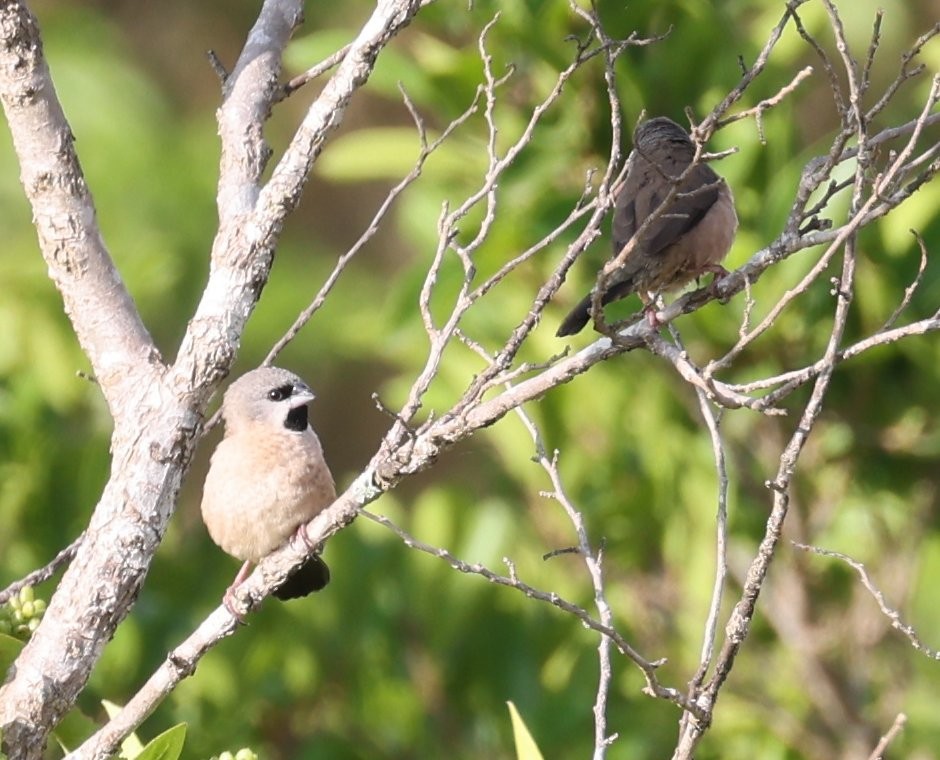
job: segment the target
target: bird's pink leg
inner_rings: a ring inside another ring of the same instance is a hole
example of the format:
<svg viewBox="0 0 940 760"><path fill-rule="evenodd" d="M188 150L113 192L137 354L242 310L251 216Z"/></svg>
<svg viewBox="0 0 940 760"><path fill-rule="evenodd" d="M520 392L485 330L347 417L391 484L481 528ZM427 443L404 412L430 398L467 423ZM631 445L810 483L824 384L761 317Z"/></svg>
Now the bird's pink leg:
<svg viewBox="0 0 940 760"><path fill-rule="evenodd" d="M234 592L248 577L251 566L250 561L245 561L231 584L226 590L223 596L223 604L228 611L240 622L244 622L243 616L234 609Z"/></svg>
<svg viewBox="0 0 940 760"><path fill-rule="evenodd" d="M645 296L639 293L641 301L644 304L643 313L649 325L653 330L659 328L662 324L657 316L658 310L654 293L650 293Z"/></svg>

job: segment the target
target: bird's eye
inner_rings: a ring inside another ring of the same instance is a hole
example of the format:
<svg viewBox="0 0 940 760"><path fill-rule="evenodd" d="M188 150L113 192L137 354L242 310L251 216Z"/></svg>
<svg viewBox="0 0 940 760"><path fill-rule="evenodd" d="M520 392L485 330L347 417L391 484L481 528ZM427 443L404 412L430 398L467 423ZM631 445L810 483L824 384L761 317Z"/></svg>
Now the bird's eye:
<svg viewBox="0 0 940 760"><path fill-rule="evenodd" d="M270 390L267 395L270 400L276 402L282 401L290 397L293 389L291 385L287 384Z"/></svg>

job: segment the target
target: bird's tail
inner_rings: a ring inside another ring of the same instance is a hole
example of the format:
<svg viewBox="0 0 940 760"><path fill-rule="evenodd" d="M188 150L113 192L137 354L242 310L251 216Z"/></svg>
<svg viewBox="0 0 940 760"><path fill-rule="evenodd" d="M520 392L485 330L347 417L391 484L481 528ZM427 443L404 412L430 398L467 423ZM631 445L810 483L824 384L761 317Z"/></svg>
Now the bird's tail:
<svg viewBox="0 0 940 760"><path fill-rule="evenodd" d="M590 311L592 295L591 293L578 303L569 313L562 322L556 332L556 337L563 337L576 334L582 330L588 322L590 318Z"/></svg>
<svg viewBox="0 0 940 760"><path fill-rule="evenodd" d="M288 578L283 584L273 591L273 595L282 600L287 600L306 596L313 592L321 590L329 583L330 577L329 568L319 555L314 555Z"/></svg>
<svg viewBox="0 0 940 760"><path fill-rule="evenodd" d="M563 337L576 334L582 330L592 317L590 313L593 294L593 290L575 306L564 319L556 332L556 337ZM602 296L601 304L605 305L625 297L635 291L635 287L631 281L626 281L613 284Z"/></svg>

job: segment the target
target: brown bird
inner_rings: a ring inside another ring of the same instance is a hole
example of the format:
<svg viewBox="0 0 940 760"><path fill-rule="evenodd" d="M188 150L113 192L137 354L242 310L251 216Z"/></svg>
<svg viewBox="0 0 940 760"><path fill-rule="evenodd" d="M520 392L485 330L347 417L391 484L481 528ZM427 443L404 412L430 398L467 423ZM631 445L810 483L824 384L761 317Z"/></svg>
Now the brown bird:
<svg viewBox="0 0 940 760"><path fill-rule="evenodd" d="M294 373L274 367L263 367L244 374L227 389L222 406L225 434L212 456L204 487L201 512L211 538L225 552L245 562L225 596L225 605L231 609L231 594L248 575L249 568L288 540L296 532L306 544L306 533L297 530L336 499L334 481L324 459L320 441L308 422L308 404L315 398L310 388ZM329 582L329 570L321 558L315 554L272 593L280 599L298 598L323 588Z"/></svg>
<svg viewBox="0 0 940 760"><path fill-rule="evenodd" d="M649 294L678 289L707 272L724 273L720 263L730 249L738 225L732 194L724 180L707 164L697 164L679 185L672 199L640 235L621 266L614 273L600 301L605 305L636 292L648 304ZM679 176L692 164L695 148L686 130L668 118L658 117L640 123L634 133L632 162L617 198L612 225L613 248L615 258L636 234L640 227L664 202ZM556 332L559 337L577 334L591 319L592 291L573 308Z"/></svg>

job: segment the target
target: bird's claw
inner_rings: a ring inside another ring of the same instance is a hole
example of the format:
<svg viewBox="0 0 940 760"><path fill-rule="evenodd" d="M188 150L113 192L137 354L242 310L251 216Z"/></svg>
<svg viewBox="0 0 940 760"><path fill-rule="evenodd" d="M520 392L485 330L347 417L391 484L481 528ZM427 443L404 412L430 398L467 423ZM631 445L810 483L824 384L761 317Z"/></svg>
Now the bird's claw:
<svg viewBox="0 0 940 760"><path fill-rule="evenodd" d="M293 548L297 549L296 541L299 540L303 546L307 553L312 553L317 549L318 545L310 540L306 528L307 528L306 523L300 525L291 537L290 542Z"/></svg>
<svg viewBox="0 0 940 760"><path fill-rule="evenodd" d="M225 591L222 602L227 611L234 617L239 624L243 625L247 625L244 618L244 614L237 609L234 593L237 589L247 578L250 572L251 564L249 561L245 561L236 575L232 583Z"/></svg>
<svg viewBox="0 0 940 760"><path fill-rule="evenodd" d="M222 601L223 605L236 621L237 625L248 625L244 614L237 609L237 603L233 593L237 587L233 585L227 588Z"/></svg>

